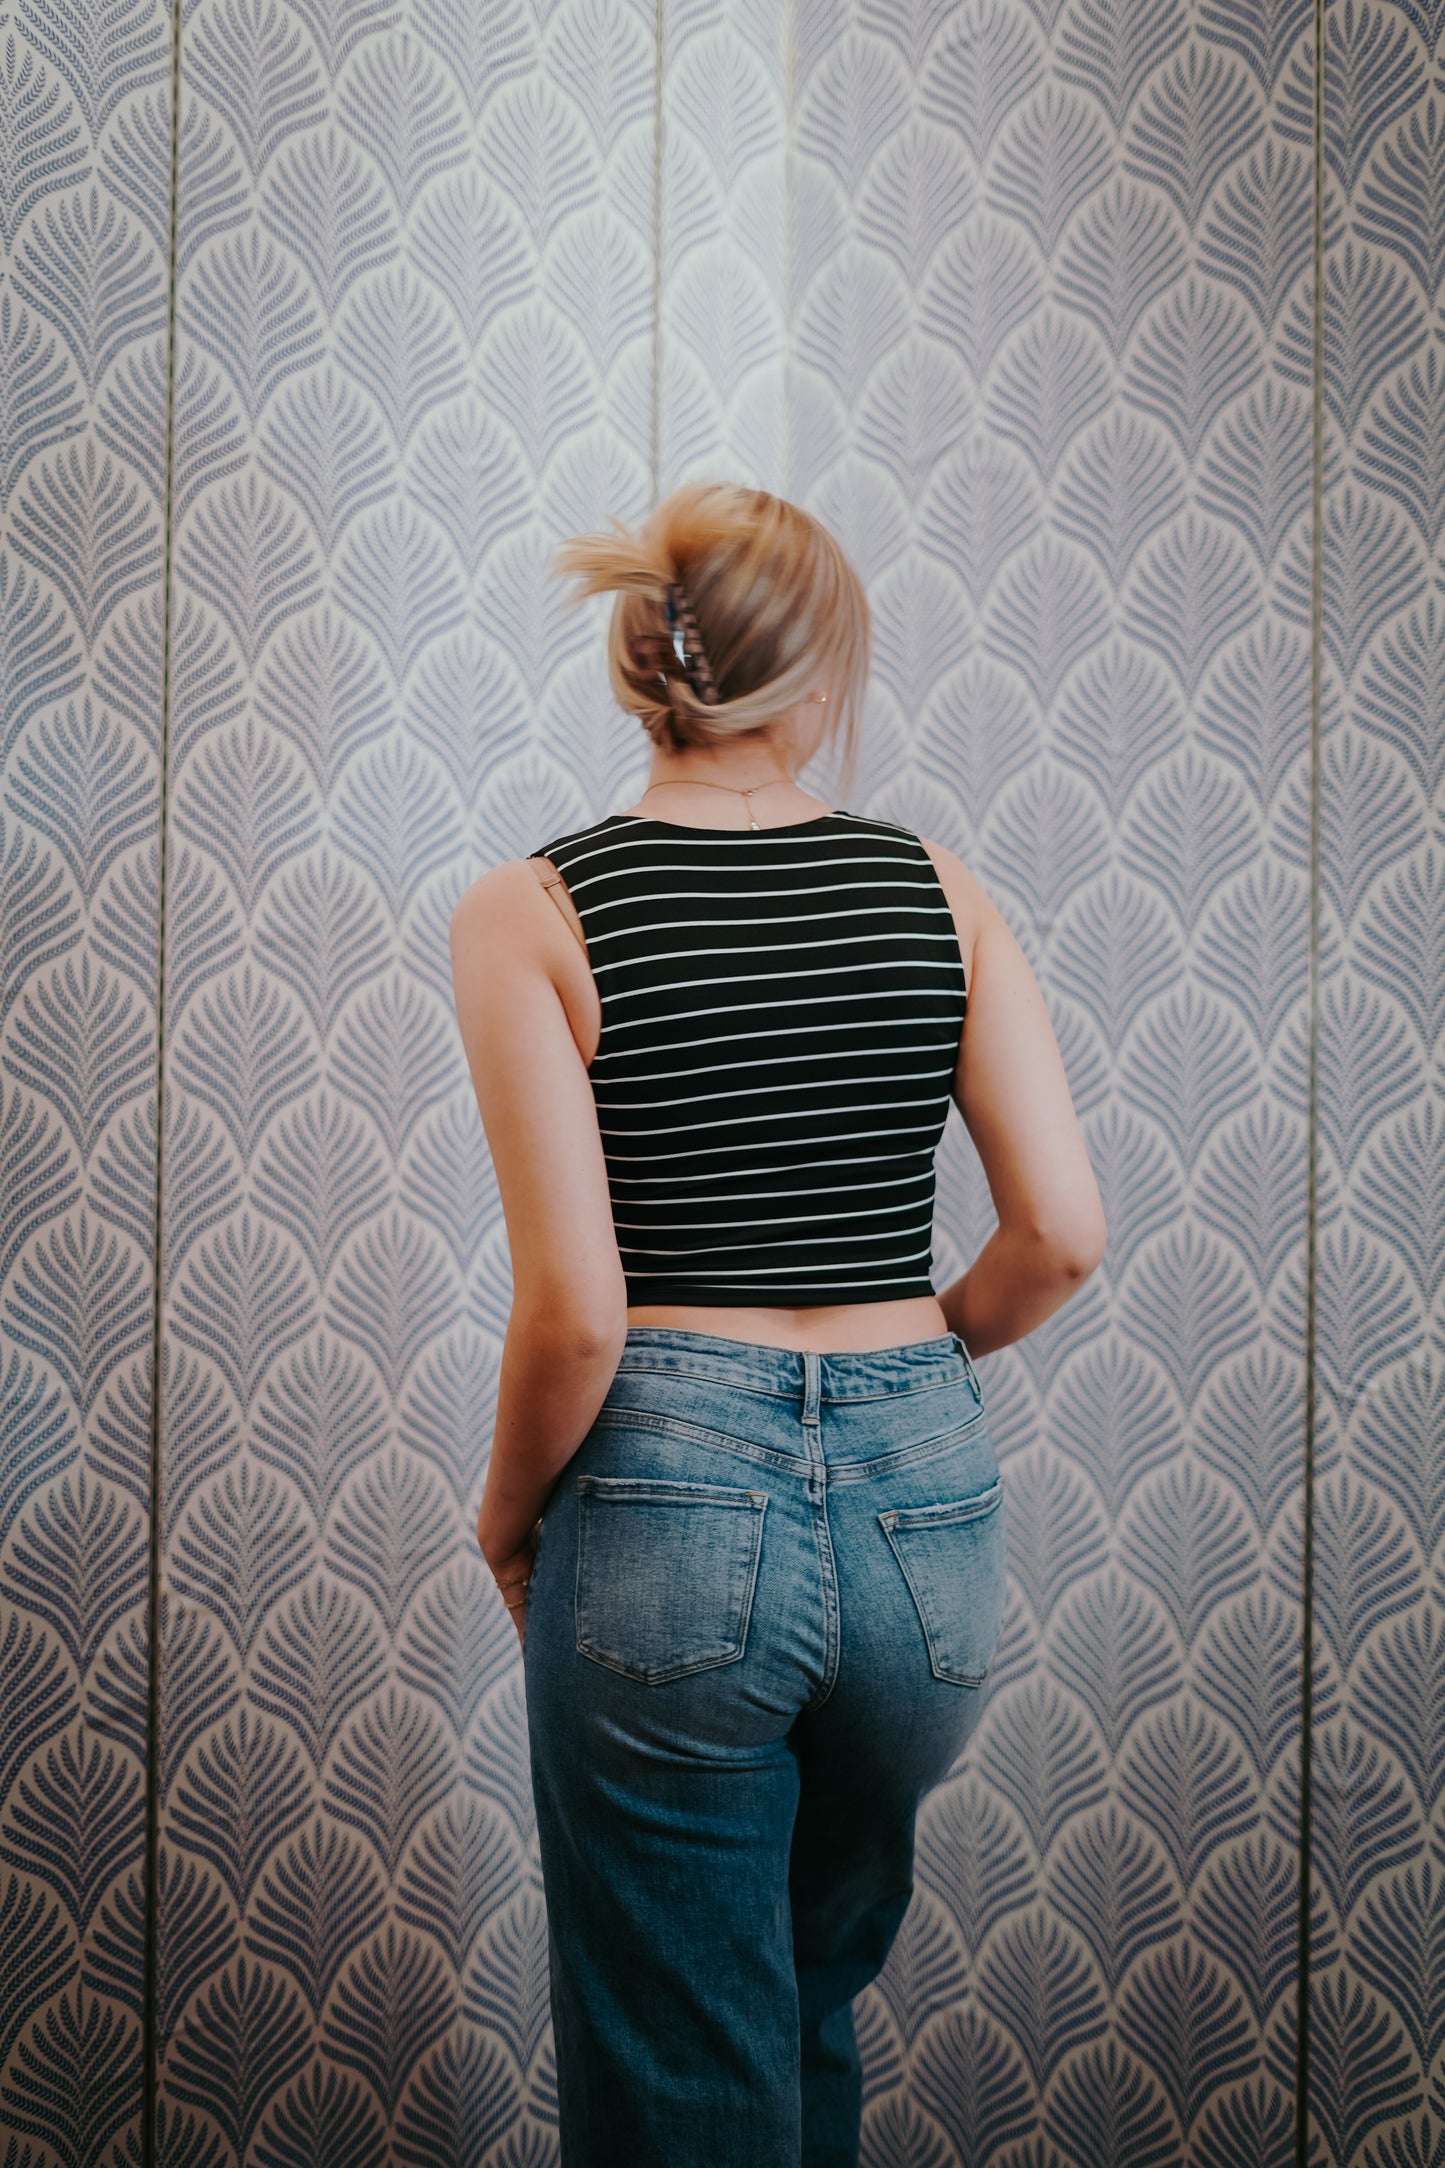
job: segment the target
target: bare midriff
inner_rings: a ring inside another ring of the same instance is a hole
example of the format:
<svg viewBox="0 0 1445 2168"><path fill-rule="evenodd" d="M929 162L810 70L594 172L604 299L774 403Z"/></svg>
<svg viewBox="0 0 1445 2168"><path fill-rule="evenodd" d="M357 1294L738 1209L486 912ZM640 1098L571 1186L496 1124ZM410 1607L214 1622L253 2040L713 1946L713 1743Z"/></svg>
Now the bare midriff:
<svg viewBox="0 0 1445 2168"><path fill-rule="evenodd" d="M937 1296L917 1296L883 1301L790 1308L651 1304L627 1307L628 1326L664 1326L802 1351L827 1352L864 1352L932 1339L949 1331Z"/></svg>

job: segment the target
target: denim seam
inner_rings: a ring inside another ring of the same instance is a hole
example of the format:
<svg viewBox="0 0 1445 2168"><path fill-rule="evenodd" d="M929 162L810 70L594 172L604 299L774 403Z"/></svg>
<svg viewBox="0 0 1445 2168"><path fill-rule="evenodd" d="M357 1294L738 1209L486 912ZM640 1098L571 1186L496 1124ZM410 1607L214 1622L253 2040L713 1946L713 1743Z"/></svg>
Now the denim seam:
<svg viewBox="0 0 1445 2168"><path fill-rule="evenodd" d="M619 1365L614 1375L618 1378L637 1376L655 1376L673 1380L721 1386L732 1392L749 1393L759 1398L773 1399L788 1405L797 1398L797 1394L739 1380L720 1369L717 1374L699 1370L691 1366L678 1368L650 1363L627 1362Z"/></svg>
<svg viewBox="0 0 1445 2168"><path fill-rule="evenodd" d="M730 1453L737 1457L795 1475L810 1473L815 1464L811 1458L790 1454L688 1423L682 1418L658 1415L646 1410L601 1410L595 1420L601 1427L625 1427L632 1425ZM984 1418L982 1408L961 1425L936 1436L863 1462L846 1462L830 1468L824 1465L823 1472L828 1483L853 1482L871 1479L946 1450L973 1431Z"/></svg>
<svg viewBox="0 0 1445 2168"><path fill-rule="evenodd" d="M929 1505L888 1509L878 1516L886 1531L900 1526L906 1531L922 1528L951 1527L985 1516L997 1507L1002 1498L1002 1475L995 1477L979 1491L957 1500L938 1501Z"/></svg>
<svg viewBox="0 0 1445 2168"><path fill-rule="evenodd" d="M806 1705L813 1711L823 1706L834 1688L840 1668L841 1650L840 1612L836 1563L828 1517L828 1472L821 1439L821 1397L814 1365L819 1359L805 1357L806 1371L814 1371L811 1381L805 1373L804 1409L811 1400L817 1412L802 1416L803 1435L808 1448L810 1480L809 1511L819 1565L825 1624L824 1663L818 1686ZM815 1481L817 1486L816 1498L811 1495Z"/></svg>
<svg viewBox="0 0 1445 2168"><path fill-rule="evenodd" d="M958 1385L965 1382L972 1384L967 1374L954 1371L944 1377L871 1391L822 1396L824 1405L840 1409L903 1398L912 1399Z"/></svg>
<svg viewBox="0 0 1445 2168"><path fill-rule="evenodd" d="M738 1380L722 1371L715 1374L690 1367L681 1369L646 1364L628 1363L618 1367L615 1377L655 1376L673 1380L721 1387L730 1392L744 1393L791 1407L798 1402L798 1391L783 1391ZM952 1370L945 1376L853 1393L837 1394L821 1393L821 1405L843 1408L905 1397L910 1399L965 1382L969 1383L976 1398L982 1398L970 1365L962 1371Z"/></svg>
<svg viewBox="0 0 1445 2168"><path fill-rule="evenodd" d="M712 1485L671 1478L629 1477L612 1477L583 1472L575 1478L577 1492L633 1501L664 1500L715 1505L733 1510L756 1510L757 1493L741 1487Z"/></svg>
<svg viewBox="0 0 1445 2168"><path fill-rule="evenodd" d="M643 1410L602 1410L595 1420L602 1428L638 1426L660 1434L674 1436L685 1442L705 1445L758 1464L774 1467L784 1473L806 1471L811 1463L801 1457L736 1439L686 1422L681 1418L657 1415Z"/></svg>
<svg viewBox="0 0 1445 2168"><path fill-rule="evenodd" d="M831 1485L873 1480L946 1453L975 1430L983 1419L981 1411L957 1429L868 1461L844 1463L827 1471Z"/></svg>

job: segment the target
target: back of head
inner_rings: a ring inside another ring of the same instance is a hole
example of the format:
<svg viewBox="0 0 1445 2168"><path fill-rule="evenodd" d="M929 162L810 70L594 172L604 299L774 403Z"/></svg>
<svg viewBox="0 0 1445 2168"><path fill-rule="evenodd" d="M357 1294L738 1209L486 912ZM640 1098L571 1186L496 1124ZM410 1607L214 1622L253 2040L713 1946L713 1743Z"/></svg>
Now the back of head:
<svg viewBox="0 0 1445 2168"><path fill-rule="evenodd" d="M851 788L872 643L868 607L859 579L834 537L806 511L766 492L736 485L696 483L682 486L657 507L636 533L613 520L612 531L575 537L558 551L557 568L578 582L577 596L616 591L609 640L609 675L619 704L639 717L654 742L671 749L724 742L767 727L819 693L827 696L825 740L841 747L840 795Z"/></svg>

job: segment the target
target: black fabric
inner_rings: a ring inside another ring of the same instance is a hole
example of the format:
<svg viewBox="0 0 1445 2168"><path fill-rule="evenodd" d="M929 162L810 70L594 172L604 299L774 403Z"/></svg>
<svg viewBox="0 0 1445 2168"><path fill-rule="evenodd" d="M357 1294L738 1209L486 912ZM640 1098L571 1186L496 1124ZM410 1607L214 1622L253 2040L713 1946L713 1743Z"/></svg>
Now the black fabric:
<svg viewBox="0 0 1445 2168"><path fill-rule="evenodd" d="M950 907L925 846L902 826L840 810L804 823L758 831L702 830L617 813L535 850L560 870L580 917L602 1006L601 1043L590 1068L629 1303L800 1306L929 1294L936 1147L944 1126L966 1008L965 971Z"/></svg>

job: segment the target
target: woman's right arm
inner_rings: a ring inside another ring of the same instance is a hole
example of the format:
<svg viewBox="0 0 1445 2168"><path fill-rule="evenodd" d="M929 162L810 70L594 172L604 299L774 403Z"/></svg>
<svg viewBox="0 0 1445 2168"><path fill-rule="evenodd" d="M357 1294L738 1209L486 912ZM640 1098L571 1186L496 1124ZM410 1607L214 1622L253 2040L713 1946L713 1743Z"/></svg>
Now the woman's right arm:
<svg viewBox="0 0 1445 2168"><path fill-rule="evenodd" d="M939 844L927 846L954 914L968 968L968 1000L953 1093L981 1160L999 1224L968 1270L938 1296L949 1328L960 1333L973 1356L981 1356L1022 1338L1062 1306L1103 1259L1106 1238L1103 1208L1047 1009L1029 963L1003 916L962 862Z"/></svg>
<svg viewBox="0 0 1445 2168"><path fill-rule="evenodd" d="M626 1287L616 1240L594 1095L562 996L574 955L574 941L538 883L529 860L495 866L464 893L451 918L451 948L457 1015L504 1212L512 1275L512 1305L502 1351L493 1441L478 1525L478 1539L495 1577L509 1582L528 1573L537 1524L551 1489L587 1434L608 1391L626 1339Z"/></svg>

